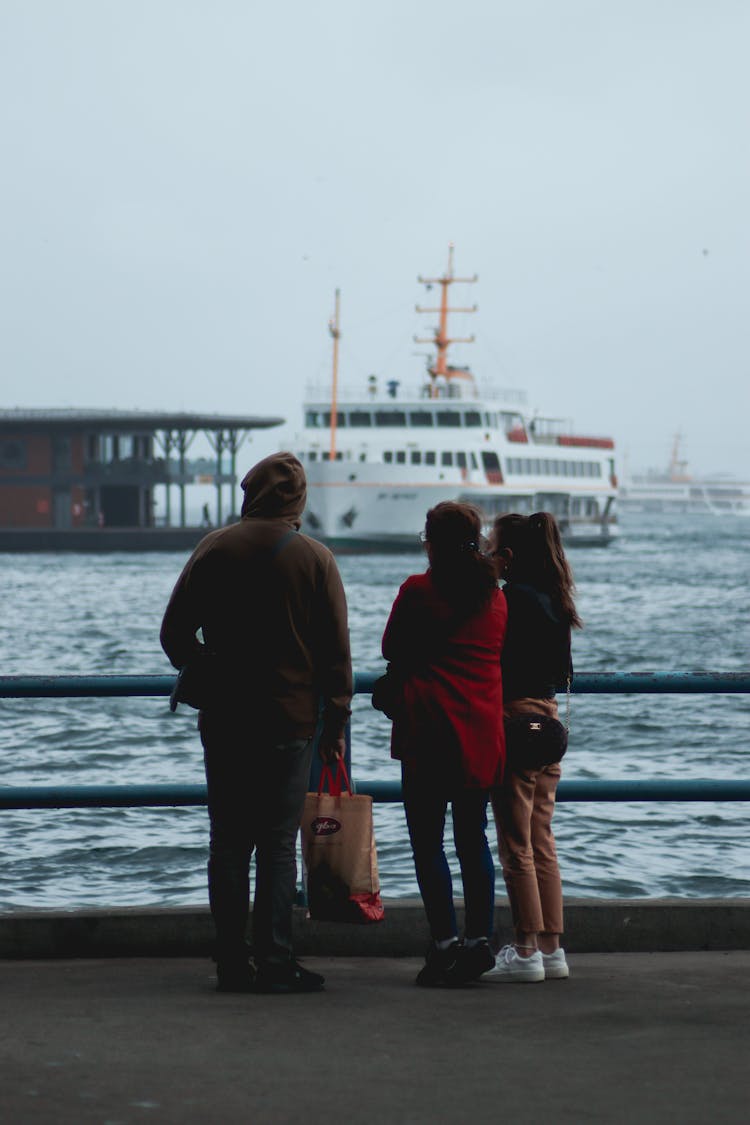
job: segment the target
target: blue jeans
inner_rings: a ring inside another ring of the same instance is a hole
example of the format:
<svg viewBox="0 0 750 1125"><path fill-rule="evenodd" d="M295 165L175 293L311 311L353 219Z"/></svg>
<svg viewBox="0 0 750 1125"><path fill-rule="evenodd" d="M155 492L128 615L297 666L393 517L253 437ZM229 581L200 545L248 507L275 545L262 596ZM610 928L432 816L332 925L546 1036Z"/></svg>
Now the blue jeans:
<svg viewBox="0 0 750 1125"><path fill-rule="evenodd" d="M462 877L465 906L465 938L491 937L494 927L494 899L495 877L494 866L486 835L488 792L470 788L454 790L450 796L440 787L403 772L402 777L404 806L418 881L433 941L443 941L458 934L453 895L452 879L443 844L446 813L449 799L452 807L454 840Z"/></svg>

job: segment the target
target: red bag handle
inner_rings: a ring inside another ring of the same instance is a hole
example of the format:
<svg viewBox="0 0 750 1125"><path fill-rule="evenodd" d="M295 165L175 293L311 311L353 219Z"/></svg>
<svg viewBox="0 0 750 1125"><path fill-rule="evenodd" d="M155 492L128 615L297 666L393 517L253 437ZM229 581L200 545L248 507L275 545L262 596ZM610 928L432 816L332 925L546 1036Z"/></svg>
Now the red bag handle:
<svg viewBox="0 0 750 1125"><path fill-rule="evenodd" d="M349 795L353 796L351 785L346 766L342 758L336 759L336 768L335 773L327 762L322 766L318 791L318 795L322 794L327 781L329 794L337 797L342 795L342 777Z"/></svg>

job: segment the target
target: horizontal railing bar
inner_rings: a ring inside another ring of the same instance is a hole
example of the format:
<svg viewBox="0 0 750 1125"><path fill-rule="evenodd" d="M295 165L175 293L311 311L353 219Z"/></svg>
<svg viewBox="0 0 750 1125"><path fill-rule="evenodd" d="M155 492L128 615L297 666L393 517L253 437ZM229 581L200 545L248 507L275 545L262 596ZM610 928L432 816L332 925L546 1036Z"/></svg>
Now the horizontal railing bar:
<svg viewBox="0 0 750 1125"><path fill-rule="evenodd" d="M69 786L22 786L0 787L0 809L155 807L181 807L206 805L206 784L189 784L99 785ZM750 801L750 780L691 779L687 780L654 779L648 780L624 780L568 779L560 782L557 794L557 802L718 802ZM402 799L401 783L397 781L369 781L357 783L357 793L371 795L376 803L400 803Z"/></svg>
<svg viewBox="0 0 750 1125"><path fill-rule="evenodd" d="M575 675L571 689L574 694L703 694L750 693L750 672L670 672L588 673L582 672ZM145 675L35 676L0 676L0 698L24 698L169 696L174 686L174 675ZM382 673L382 669L355 673L354 688L356 693L371 694L374 682Z"/></svg>

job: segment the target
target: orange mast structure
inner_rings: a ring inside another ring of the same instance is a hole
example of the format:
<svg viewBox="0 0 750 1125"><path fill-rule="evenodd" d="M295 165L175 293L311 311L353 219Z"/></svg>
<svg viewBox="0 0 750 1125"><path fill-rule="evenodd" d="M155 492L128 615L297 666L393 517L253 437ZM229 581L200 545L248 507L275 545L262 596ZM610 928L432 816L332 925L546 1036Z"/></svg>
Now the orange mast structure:
<svg viewBox="0 0 750 1125"><path fill-rule="evenodd" d="M450 345L459 342L471 343L476 339L473 335L467 338L448 337L448 313L472 313L477 311L478 305L468 308L448 308L448 287L456 282L472 284L478 281L478 275L468 278L456 278L453 273L453 264L454 244L450 242L448 266L444 275L437 278L424 278L418 275L418 282L428 287L437 284L441 286L440 308L423 308L417 304L416 311L420 313L438 313L440 319L432 339L414 337L416 343L434 343L437 352L434 364L427 368L432 380L431 397L437 397L436 377L441 376L448 380L455 374L447 363L447 352Z"/></svg>
<svg viewBox="0 0 750 1125"><path fill-rule="evenodd" d="M338 383L338 364L339 340L341 335L339 322L340 316L340 289L335 289L335 308L334 315L329 322L329 331L333 339L333 361L331 407L330 438L330 461L334 461L336 457L337 407Z"/></svg>

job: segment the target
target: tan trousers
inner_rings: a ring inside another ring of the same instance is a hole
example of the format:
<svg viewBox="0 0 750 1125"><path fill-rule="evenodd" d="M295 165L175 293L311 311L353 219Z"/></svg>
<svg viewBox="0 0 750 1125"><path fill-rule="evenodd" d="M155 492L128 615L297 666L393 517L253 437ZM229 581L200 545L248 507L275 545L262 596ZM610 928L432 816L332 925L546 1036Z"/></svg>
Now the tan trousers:
<svg viewBox="0 0 750 1125"><path fill-rule="evenodd" d="M556 790L561 774L560 764L554 764L541 770L520 774L507 772L501 788L492 792L492 804L498 835L500 857L515 928L528 933L563 934L563 918L562 888L552 824ZM545 707L530 701L521 701L518 710L544 711L556 715L557 708L550 700Z"/></svg>

